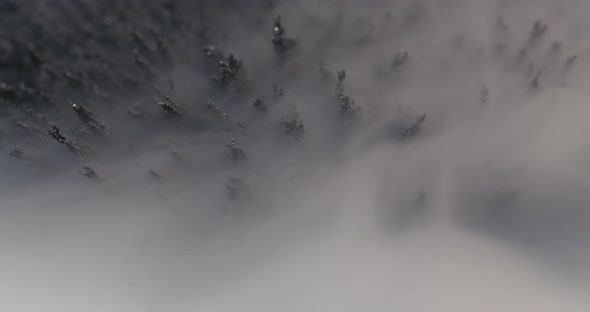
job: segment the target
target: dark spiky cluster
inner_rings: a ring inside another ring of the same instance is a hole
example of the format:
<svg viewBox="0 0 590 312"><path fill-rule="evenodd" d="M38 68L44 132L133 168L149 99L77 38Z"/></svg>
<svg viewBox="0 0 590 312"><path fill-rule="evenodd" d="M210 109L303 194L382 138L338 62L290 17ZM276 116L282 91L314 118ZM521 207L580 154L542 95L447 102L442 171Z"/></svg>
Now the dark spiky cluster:
<svg viewBox="0 0 590 312"><path fill-rule="evenodd" d="M401 138L405 140L410 138L416 135L420 132L422 125L424 122L426 118L426 114L423 114L416 118L416 119L413 123L408 126L401 129L400 134Z"/></svg>
<svg viewBox="0 0 590 312"><path fill-rule="evenodd" d="M229 154L231 163L240 164L257 157L247 152L249 130L262 128L257 123L269 120L283 138L292 143L302 143L318 119L298 114L295 107L291 115L279 119L281 109L307 87L291 88L291 77L324 86L327 91L320 95L340 124L348 126L351 119L361 124L370 110L354 82L359 71L330 71L325 61L338 62L330 53L344 51L346 43L334 50L323 47L315 54L309 53L296 32L287 32L299 19L281 19L266 1L244 4L239 1L165 0L109 2L93 0L79 1L60 1L50 5L41 0L32 0L29 5L16 1L1 1L0 62L0 110L17 130L6 134L10 156L20 160L38 158L28 144L41 144L42 140L54 140L53 148L66 147L83 168L82 175L97 180L107 179L85 163L100 158L100 153L110 147L133 146L135 136L116 131L134 126L140 128L147 137L152 138L164 133L196 138L205 133L214 135L221 150ZM541 92L548 81L548 72L535 57L535 49L542 49L551 35L549 26L540 20L534 23L519 46L511 46L506 39L512 30L504 18L498 17L495 27L498 41L492 43L492 56L507 61L525 76L522 88ZM239 48L243 42L230 34L238 33L225 17L237 15L251 5L261 9L249 26L264 22L265 44L258 48L276 57L267 63L249 61L251 51ZM396 80L404 80L420 60L423 51L406 51L402 46L386 52L371 90L388 88ZM581 62L582 54L566 54L567 44L550 40L551 53L565 73ZM404 120L405 125L389 132L389 136L404 140L416 137L424 126L427 114L419 114L415 120ZM364 46L371 42L371 31L359 38L343 31L341 16L329 34L343 42L352 41L351 46ZM420 6L415 5L401 27L413 27L426 16ZM482 105L490 103L490 87L483 82L473 89L473 102L477 103L477 89L480 85L479 101ZM320 77L306 77L302 59L310 57L315 67L319 63ZM176 164L188 164L191 155L166 145ZM149 174L159 180L167 176L151 168ZM453 46L459 50L463 41L458 39ZM227 137L232 137L231 143L225 145ZM327 45L336 41L325 40Z"/></svg>
<svg viewBox="0 0 590 312"><path fill-rule="evenodd" d="M358 119L362 113L361 107L356 105L354 100L350 96L345 93L344 86L344 81L346 77L345 69L337 73L338 80L337 89L337 95L339 103L339 111L342 118L350 120L353 119Z"/></svg>
<svg viewBox="0 0 590 312"><path fill-rule="evenodd" d="M288 38L286 35L285 29L282 23L281 17L280 15L275 18L273 28L273 35L272 42L274 46L275 51L280 58L284 58L286 56L294 50L296 44L294 39Z"/></svg>
<svg viewBox="0 0 590 312"><path fill-rule="evenodd" d="M299 116L295 111L288 117L284 117L280 120L284 130L284 134L289 138L290 142L294 143L298 143L302 142L305 134L305 128L304 124L302 120L300 120Z"/></svg>

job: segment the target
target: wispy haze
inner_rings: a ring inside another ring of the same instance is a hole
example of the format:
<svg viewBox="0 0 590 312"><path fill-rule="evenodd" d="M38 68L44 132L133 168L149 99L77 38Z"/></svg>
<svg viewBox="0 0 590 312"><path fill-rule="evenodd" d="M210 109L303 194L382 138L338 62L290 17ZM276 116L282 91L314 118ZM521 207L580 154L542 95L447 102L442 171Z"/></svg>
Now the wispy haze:
<svg viewBox="0 0 590 312"><path fill-rule="evenodd" d="M0 308L7 311L139 311L299 311L588 311L590 287L590 144L588 140L590 39L589 4L582 0L511 0L223 1L27 1L0 0L0 174ZM273 40L278 15L285 37ZM231 54L242 63L233 68Z"/></svg>

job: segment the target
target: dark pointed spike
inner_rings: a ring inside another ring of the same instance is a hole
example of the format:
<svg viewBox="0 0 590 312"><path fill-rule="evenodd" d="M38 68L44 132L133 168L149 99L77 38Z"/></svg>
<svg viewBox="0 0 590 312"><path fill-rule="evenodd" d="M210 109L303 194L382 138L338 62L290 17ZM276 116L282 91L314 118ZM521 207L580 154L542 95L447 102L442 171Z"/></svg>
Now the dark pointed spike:
<svg viewBox="0 0 590 312"><path fill-rule="evenodd" d="M87 153L84 146L78 145L76 142L67 140L64 143L71 152L78 157L83 159L84 158L87 156Z"/></svg>
<svg viewBox="0 0 590 312"><path fill-rule="evenodd" d="M10 151L9 155L18 159L23 159L25 156L24 148L21 146L15 146L11 152Z"/></svg>
<svg viewBox="0 0 590 312"><path fill-rule="evenodd" d="M100 179L98 175L94 169L87 165L85 165L84 167L83 165L81 172L80 170L80 174L85 176L91 179L99 181Z"/></svg>
<svg viewBox="0 0 590 312"><path fill-rule="evenodd" d="M150 176L156 179L157 180L161 180L163 178L163 174L155 170L151 169L149 171Z"/></svg>
<svg viewBox="0 0 590 312"><path fill-rule="evenodd" d="M241 148L236 146L234 138L231 138L231 142L230 143L226 145L230 150L230 154L233 162L237 164L238 163L245 161L249 158L248 157L245 151Z"/></svg>
<svg viewBox="0 0 590 312"><path fill-rule="evenodd" d="M566 60L565 66L569 68L570 67L574 64L578 57L575 54L571 56Z"/></svg>
<svg viewBox="0 0 590 312"><path fill-rule="evenodd" d="M404 128L400 131L400 135L403 140L408 139L414 136L420 132L421 128L422 125L425 120L426 116L426 114L421 114L423 115L418 116L414 122L409 126Z"/></svg>
<svg viewBox="0 0 590 312"><path fill-rule="evenodd" d="M64 144L68 141L67 140L66 136L65 136L54 122L50 121L49 124L50 129L48 131L49 134L58 142L62 144Z"/></svg>
<svg viewBox="0 0 590 312"><path fill-rule="evenodd" d="M268 112L268 108L266 104L261 100L260 99L256 99L253 104L253 107L258 111L264 113Z"/></svg>

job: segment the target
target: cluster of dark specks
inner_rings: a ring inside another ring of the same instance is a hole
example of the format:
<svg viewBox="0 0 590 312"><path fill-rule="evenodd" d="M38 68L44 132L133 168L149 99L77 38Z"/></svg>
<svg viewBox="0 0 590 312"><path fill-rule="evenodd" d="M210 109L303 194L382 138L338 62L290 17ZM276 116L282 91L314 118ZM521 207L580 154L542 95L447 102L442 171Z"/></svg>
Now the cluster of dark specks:
<svg viewBox="0 0 590 312"><path fill-rule="evenodd" d="M182 131L189 128L204 131L218 130L232 139L225 147L231 163L237 165L249 161L249 155L234 139L247 146L240 136L246 134L251 122L235 120L234 103L242 103L257 116L257 120L271 118L273 109L287 99L282 85L250 81L246 74L247 63L232 54L224 54L215 45L212 21L197 21L183 15L177 1L164 0L137 10L122 10L119 15L112 15L108 4L95 3L100 9L90 6L91 1L83 1L76 5L84 9L77 12L68 1L56 3L55 11L62 9L77 20L86 20L87 28L77 28L69 19L67 29L38 29L31 34L0 35L0 105L0 109L14 115L17 127L28 138L48 137L43 129L49 124L48 134L51 138L68 149L83 163L81 174L95 181L104 181L104 177L87 164L88 148L75 142L81 138L68 128L69 124L63 118L76 116L92 134L104 135L108 127L99 117L107 117L106 111L114 111L112 98L127 95L129 91L144 95L135 102L126 103L124 113L138 124L149 124L150 132L159 131L150 111L154 107L156 118L169 117L169 125L181 120L192 127L177 127ZM345 89L346 71L331 72L324 61L319 66L320 78L329 88L327 102L336 104L333 112L344 121L363 121L362 109ZM531 90L542 90L541 71L534 66L527 51L536 48L548 35L549 27L541 21L535 22L524 46L517 46L509 60L528 68L526 79ZM181 64L204 73L207 83L217 87L208 89L202 97L194 100L201 111L191 111L189 100L181 97L182 82L167 77L171 65ZM285 74L299 42L287 36L284 22L279 15L273 21L269 15L267 21L270 40L267 44L279 61L272 69ZM290 143L303 144L307 129L294 107L292 113L271 123L276 126L279 122L281 134ZM380 79L387 84L389 76L403 76L406 68L411 68L409 51L399 50L377 72ZM389 132L389 136L408 141L418 135L426 119L426 114L422 114L405 126ZM233 176L227 185L228 199L242 203L250 197L247 182ZM19 141L8 155L21 160L34 159ZM133 13L146 12L144 18L157 20L156 24L148 27L134 22ZM571 54L559 61L565 69L571 69L578 61L578 54ZM509 25L502 17L498 17L495 28L501 37L510 31ZM188 165L187 157L176 150L168 150L177 165ZM489 87L483 83L480 92L480 104L485 105L490 103ZM510 47L501 41L494 44L496 56L508 55ZM168 175L151 168L148 175L159 181ZM191 49L181 49L195 45L203 48L200 57L193 57ZM561 43L554 42L551 49L557 58L564 48ZM418 10L408 17L408 23L415 23L420 15ZM24 6L14 0L12 10L20 11ZM258 87L266 95L270 84L273 92L268 97L258 94ZM74 48L70 48L74 38L85 38ZM109 139L105 134L100 142L109 144ZM37 23L24 17L27 24ZM334 83L337 94L334 101ZM192 40L188 45L184 40ZM66 133L53 120L57 121Z"/></svg>
<svg viewBox="0 0 590 312"><path fill-rule="evenodd" d="M61 131L57 125L53 122L49 122L49 127L50 129L48 131L52 138L57 141L57 142L62 144L66 143L67 139L66 137Z"/></svg>
<svg viewBox="0 0 590 312"><path fill-rule="evenodd" d="M213 100L209 100L206 105L207 110L215 117L221 119L227 119L228 117L227 113L224 112L218 107L215 104Z"/></svg>
<svg viewBox="0 0 590 312"><path fill-rule="evenodd" d="M225 146L229 147L230 155L231 159L234 164L239 164L247 160L248 160L248 156L244 150L236 145L234 138L231 138L231 142Z"/></svg>
<svg viewBox="0 0 590 312"><path fill-rule="evenodd" d="M281 124L284 130L284 133L287 137L291 143L301 143L304 138L305 130L304 121L300 120L299 116L293 108L293 113L288 117L283 117L281 120Z"/></svg>
<svg viewBox="0 0 590 312"><path fill-rule="evenodd" d="M90 179L97 181L101 181L101 179L98 175L94 169L87 165L84 165L81 170L80 173L82 175Z"/></svg>
<svg viewBox="0 0 590 312"><path fill-rule="evenodd" d="M421 114L423 115L418 116L414 122L408 126L405 127L400 130L400 137L404 140L406 140L413 137L419 133L424 122L426 118L426 114Z"/></svg>
<svg viewBox="0 0 590 312"><path fill-rule="evenodd" d="M127 114L133 118L138 119L142 119L144 118L144 114L142 109L139 105L135 105L127 109Z"/></svg>
<svg viewBox="0 0 590 312"><path fill-rule="evenodd" d="M345 69L337 73L338 81L336 89L337 89L337 94L339 106L339 111L342 118L346 120L352 120L361 118L362 111L361 107L356 105L354 100L350 96L345 93L344 86L344 81L346 77Z"/></svg>
<svg viewBox="0 0 590 312"><path fill-rule="evenodd" d="M535 42L541 40L543 36L547 33L548 27L548 26L541 21L535 21L535 22L532 29L530 34L530 38L531 42Z"/></svg>
<svg viewBox="0 0 590 312"><path fill-rule="evenodd" d="M168 117L173 117L177 116L181 114L181 110L179 109L178 105L167 96L164 100L158 103L163 111L165 116Z"/></svg>
<svg viewBox="0 0 590 312"><path fill-rule="evenodd" d="M24 122L19 120L18 119L15 123L17 127L25 132L28 138L32 137L39 138L43 136L44 136L44 132L38 127Z"/></svg>
<svg viewBox="0 0 590 312"><path fill-rule="evenodd" d="M376 68L376 78L381 80L392 77L400 73L401 70L407 65L409 58L409 54L407 51L401 52L397 51L394 56L390 63L384 66L380 66Z"/></svg>
<svg viewBox="0 0 590 312"><path fill-rule="evenodd" d="M81 121L85 123L91 131L95 133L104 134L106 127L104 122L100 121L95 117L93 112L83 106L79 104L73 103L72 107Z"/></svg>
<svg viewBox="0 0 590 312"><path fill-rule="evenodd" d="M486 84L483 84L480 93L480 103L483 105L487 105L490 101L489 89Z"/></svg>
<svg viewBox="0 0 590 312"><path fill-rule="evenodd" d="M282 61L286 57L291 53L292 53L295 48L296 44L295 40L286 36L285 28L284 28L281 20L281 16L279 14L274 21L273 30L273 35L272 42L274 46L276 53Z"/></svg>
<svg viewBox="0 0 590 312"><path fill-rule="evenodd" d="M268 111L268 106L260 99L256 99L253 104L253 107L258 111L262 113L267 113Z"/></svg>
<svg viewBox="0 0 590 312"><path fill-rule="evenodd" d="M87 149L83 146L80 145L73 141L67 139L60 129L55 123L50 121L49 124L49 128L48 132L53 139L59 143L65 145L71 153L72 152L76 156L82 159L87 156Z"/></svg>
<svg viewBox="0 0 590 312"><path fill-rule="evenodd" d="M26 155L23 147L21 146L15 146L11 152L8 154L11 156L21 160L25 160L26 159Z"/></svg>
<svg viewBox="0 0 590 312"><path fill-rule="evenodd" d="M284 89L275 84L273 86L272 84L273 94L276 98L281 98L284 94Z"/></svg>
<svg viewBox="0 0 590 312"><path fill-rule="evenodd" d="M229 87L233 82L238 78L242 71L242 61L235 58L234 54L230 54L227 58L219 61L218 67L218 71L212 78L220 87L225 88Z"/></svg>

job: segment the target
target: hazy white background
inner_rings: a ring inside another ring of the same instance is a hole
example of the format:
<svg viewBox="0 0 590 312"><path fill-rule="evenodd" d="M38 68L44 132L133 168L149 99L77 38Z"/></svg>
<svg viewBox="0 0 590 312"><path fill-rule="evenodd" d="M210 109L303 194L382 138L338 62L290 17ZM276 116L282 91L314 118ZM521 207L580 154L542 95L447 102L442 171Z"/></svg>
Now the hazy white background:
<svg viewBox="0 0 590 312"><path fill-rule="evenodd" d="M280 69L275 68L271 43L272 19L239 27L244 16L226 16L220 27L222 49L239 55L263 97L270 98L270 85L279 82L286 94L263 121L254 121L250 108L231 108L228 97L216 99L237 118L249 121L250 131L236 138L251 158L246 168L234 168L226 162L229 133L147 135L142 128L97 110L112 127L137 135L134 148L110 150L92 164L106 180L99 185L76 173L78 167L57 160L71 157L59 146L51 145L45 155L60 169L45 177L32 179L34 170L4 155L0 197L0 308L7 311L305 311L587 311L590 306L590 191L590 144L588 140L588 43L587 1L516 0L466 1L319 1L305 0L279 3L273 12L281 15L289 37L298 40L298 53ZM318 68L322 60L332 73L346 68L345 89L363 109L363 123L348 133L339 119L335 97L335 80L323 83ZM229 175L241 177L250 184L254 197L241 214L227 213L224 186ZM206 80L180 64L170 72L179 89L177 97L190 109L205 105L190 100L195 90L205 90ZM277 126L281 116L289 114L293 105L307 126L304 145L287 146ZM389 128L412 122L421 112L427 115L421 134L406 142L398 142ZM376 77L377 66L387 67L397 51L410 53L407 64L387 78ZM535 20L548 24L548 30L539 42L527 43ZM190 164L176 164L170 155L171 148L184 154ZM148 169L163 171L163 183L149 179ZM480 103L482 84L489 88L489 104ZM424 205L416 209L412 205L421 191L426 195ZM568 56L579 56L571 70L563 67ZM529 85L539 71L540 88L532 90ZM500 15L510 28L503 30L496 25ZM560 53L550 50L554 41L560 41ZM505 52L496 53L498 43L506 44ZM524 60L517 59L521 49L528 50Z"/></svg>

